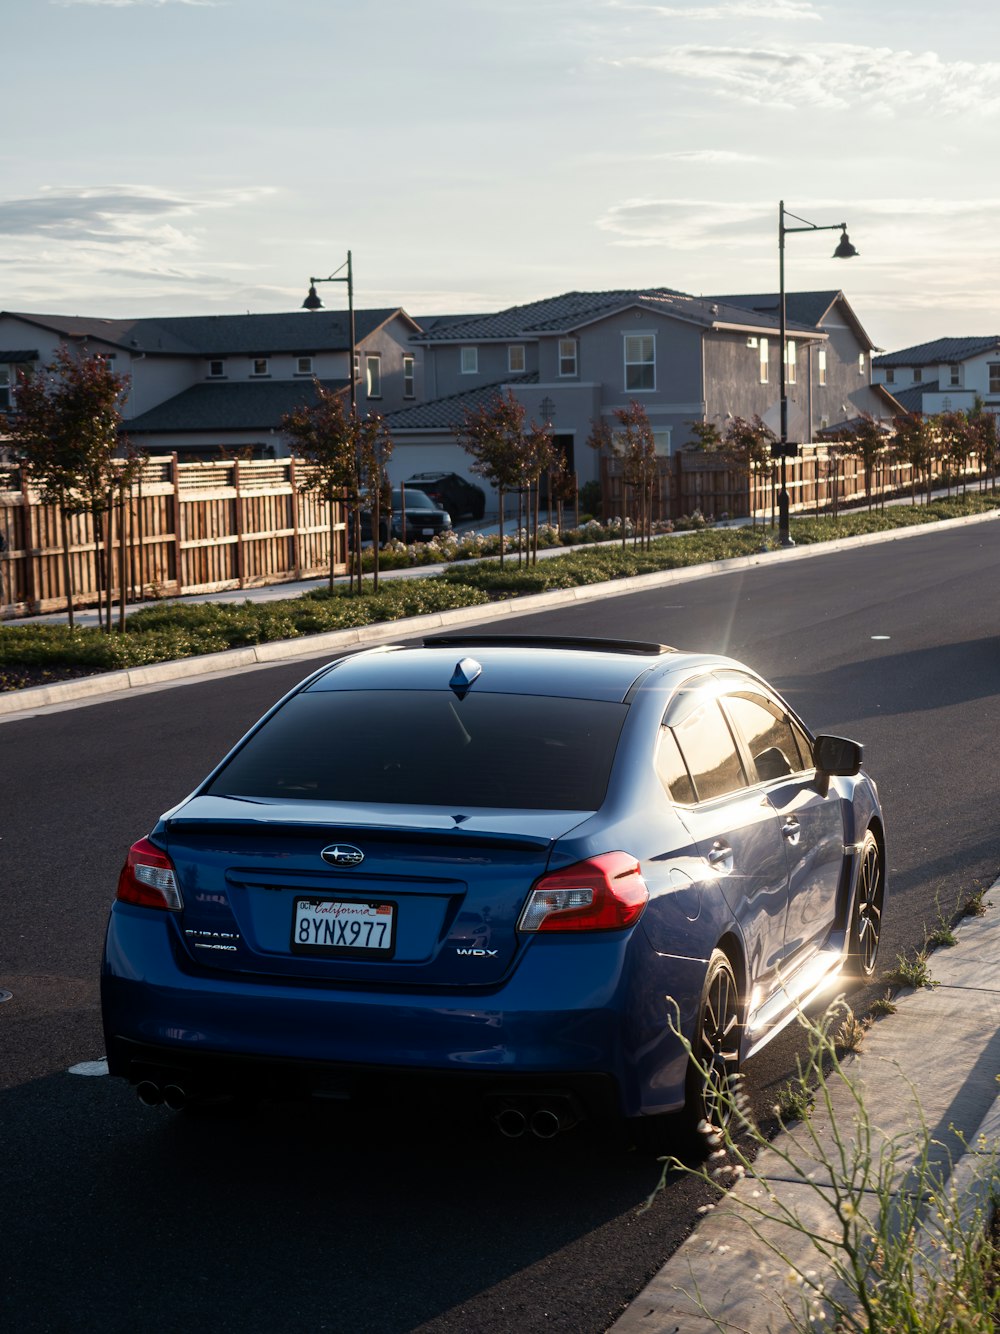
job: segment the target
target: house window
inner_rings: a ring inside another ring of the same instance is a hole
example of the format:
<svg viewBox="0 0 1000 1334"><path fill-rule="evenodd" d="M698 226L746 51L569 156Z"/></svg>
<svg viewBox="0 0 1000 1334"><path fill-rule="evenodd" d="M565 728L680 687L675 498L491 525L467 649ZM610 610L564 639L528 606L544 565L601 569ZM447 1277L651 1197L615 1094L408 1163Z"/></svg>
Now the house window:
<svg viewBox="0 0 1000 1334"><path fill-rule="evenodd" d="M415 356L407 354L403 356L402 360L403 382L403 394L404 398L411 398L415 397Z"/></svg>
<svg viewBox="0 0 1000 1334"><path fill-rule="evenodd" d="M573 376L577 375L577 341L573 339L560 339L558 347L559 373L561 377Z"/></svg>
<svg viewBox="0 0 1000 1334"><path fill-rule="evenodd" d="M12 378L10 365L0 365L0 410L9 410L12 405Z"/></svg>
<svg viewBox="0 0 1000 1334"><path fill-rule="evenodd" d="M510 373L524 373L526 363L525 356L525 349L523 345L513 345L508 348L508 369Z"/></svg>
<svg viewBox="0 0 1000 1334"><path fill-rule="evenodd" d="M252 363L252 376L267 376L269 373L269 362L267 358L255 358Z"/></svg>
<svg viewBox="0 0 1000 1334"><path fill-rule="evenodd" d="M478 373L478 347L463 347L460 351L461 374L474 374Z"/></svg>
<svg viewBox="0 0 1000 1334"><path fill-rule="evenodd" d="M650 333L640 335L626 335L624 341L625 367L625 391L655 390L655 336Z"/></svg>
<svg viewBox="0 0 1000 1334"><path fill-rule="evenodd" d="M786 366L786 384L796 384L796 345L794 340L787 340L785 352Z"/></svg>
<svg viewBox="0 0 1000 1334"><path fill-rule="evenodd" d="M671 432L672 428L664 428L662 429L656 429L652 432L654 444L654 448L656 455L665 457L669 455L671 451Z"/></svg>
<svg viewBox="0 0 1000 1334"><path fill-rule="evenodd" d="M860 352L858 359L858 367L859 375L864 376L865 372L865 356L863 352Z"/></svg>
<svg viewBox="0 0 1000 1334"><path fill-rule="evenodd" d="M819 385L826 385L827 381L827 357L825 348L820 348L818 352L818 381Z"/></svg>
<svg viewBox="0 0 1000 1334"><path fill-rule="evenodd" d="M914 383L922 382L922 368L918 368L913 369L913 379Z"/></svg>
<svg viewBox="0 0 1000 1334"><path fill-rule="evenodd" d="M381 354L367 354L366 359L366 393L369 398L378 398L382 397L381 376Z"/></svg>
<svg viewBox="0 0 1000 1334"><path fill-rule="evenodd" d="M208 366L208 374L210 378L219 378L225 376L225 363L224 359L214 359L209 361Z"/></svg>
<svg viewBox="0 0 1000 1334"><path fill-rule="evenodd" d="M760 384L767 384L769 379L769 345L767 337L761 337L759 341L759 352Z"/></svg>
<svg viewBox="0 0 1000 1334"><path fill-rule="evenodd" d="M949 383L951 387L959 387L961 384L961 366L958 364L951 364L949 367Z"/></svg>
<svg viewBox="0 0 1000 1334"><path fill-rule="evenodd" d="M1000 363L988 363L989 387L988 392L992 394L1000 394Z"/></svg>
<svg viewBox="0 0 1000 1334"><path fill-rule="evenodd" d="M885 384L893 384L895 379L894 372L894 368L890 367L885 369Z"/></svg>
<svg viewBox="0 0 1000 1334"><path fill-rule="evenodd" d="M360 355L358 352L354 352L353 357L353 378L356 382L360 377Z"/></svg>
<svg viewBox="0 0 1000 1334"><path fill-rule="evenodd" d="M300 356L296 358L296 375L311 375L313 372L313 356Z"/></svg>

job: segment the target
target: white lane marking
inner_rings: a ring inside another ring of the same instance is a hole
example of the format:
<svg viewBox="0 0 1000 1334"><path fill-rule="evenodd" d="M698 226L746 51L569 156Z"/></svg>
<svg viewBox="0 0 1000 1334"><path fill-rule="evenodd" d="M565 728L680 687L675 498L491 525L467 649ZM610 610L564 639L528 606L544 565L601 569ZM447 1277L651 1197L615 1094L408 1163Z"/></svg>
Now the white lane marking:
<svg viewBox="0 0 1000 1334"><path fill-rule="evenodd" d="M890 640L891 636L887 635L872 635L871 638L873 640Z"/></svg>
<svg viewBox="0 0 1000 1334"><path fill-rule="evenodd" d="M84 1076L103 1076L109 1073L107 1059L102 1060L81 1062L69 1068L68 1073Z"/></svg>

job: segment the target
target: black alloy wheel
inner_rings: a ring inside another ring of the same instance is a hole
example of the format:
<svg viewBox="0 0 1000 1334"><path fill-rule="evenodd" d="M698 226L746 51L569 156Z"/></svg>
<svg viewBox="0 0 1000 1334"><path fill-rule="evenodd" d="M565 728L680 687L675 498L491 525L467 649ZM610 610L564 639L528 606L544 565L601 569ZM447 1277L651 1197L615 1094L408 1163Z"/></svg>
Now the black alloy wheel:
<svg viewBox="0 0 1000 1334"><path fill-rule="evenodd" d="M884 878L880 848L870 828L866 833L862 844L857 888L850 930L849 954L851 969L865 978L871 977L875 970L879 946L884 898Z"/></svg>
<svg viewBox="0 0 1000 1334"><path fill-rule="evenodd" d="M702 995L689 1078L687 1119L693 1126L705 1120L714 1127L726 1127L732 1119L738 1084L742 1030L741 1002L735 977L729 960L722 951L715 950L710 960Z"/></svg>

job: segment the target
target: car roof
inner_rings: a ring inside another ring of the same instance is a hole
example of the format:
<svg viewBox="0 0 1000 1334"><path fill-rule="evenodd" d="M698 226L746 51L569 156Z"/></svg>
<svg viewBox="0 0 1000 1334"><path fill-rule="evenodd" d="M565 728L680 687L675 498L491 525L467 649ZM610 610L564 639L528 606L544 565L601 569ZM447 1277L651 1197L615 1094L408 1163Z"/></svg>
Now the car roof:
<svg viewBox="0 0 1000 1334"><path fill-rule="evenodd" d="M742 665L715 655L682 652L662 645L632 641L524 636L438 636L424 640L422 645L387 645L338 660L307 684L309 690L361 689L414 690L463 689L451 683L459 664L471 659L463 674L472 680L471 689L493 693L536 695L624 702L641 681L670 691L693 674L723 667L738 668Z"/></svg>

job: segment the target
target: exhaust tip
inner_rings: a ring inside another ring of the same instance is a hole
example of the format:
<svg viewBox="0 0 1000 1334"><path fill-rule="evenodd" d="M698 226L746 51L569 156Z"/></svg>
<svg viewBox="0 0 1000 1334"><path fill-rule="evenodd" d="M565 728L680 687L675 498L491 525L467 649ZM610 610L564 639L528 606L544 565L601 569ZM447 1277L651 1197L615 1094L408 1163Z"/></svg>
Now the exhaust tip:
<svg viewBox="0 0 1000 1334"><path fill-rule="evenodd" d="M167 1085L163 1091L163 1102L171 1111L179 1111L183 1109L187 1102L187 1095L185 1090L179 1086L175 1085Z"/></svg>
<svg viewBox="0 0 1000 1334"><path fill-rule="evenodd" d="M494 1120L501 1134L508 1138L518 1138L524 1135L528 1125L527 1119L522 1111L513 1107L506 1107L495 1116Z"/></svg>
<svg viewBox="0 0 1000 1334"><path fill-rule="evenodd" d="M555 1138L563 1127L563 1121L556 1112L548 1108L540 1108L533 1113L530 1123L530 1127L533 1134L540 1139L550 1139Z"/></svg>
<svg viewBox="0 0 1000 1334"><path fill-rule="evenodd" d="M136 1087L136 1093L139 1100L143 1105L151 1107L160 1105L163 1100L163 1094L159 1086L151 1081L141 1081Z"/></svg>

